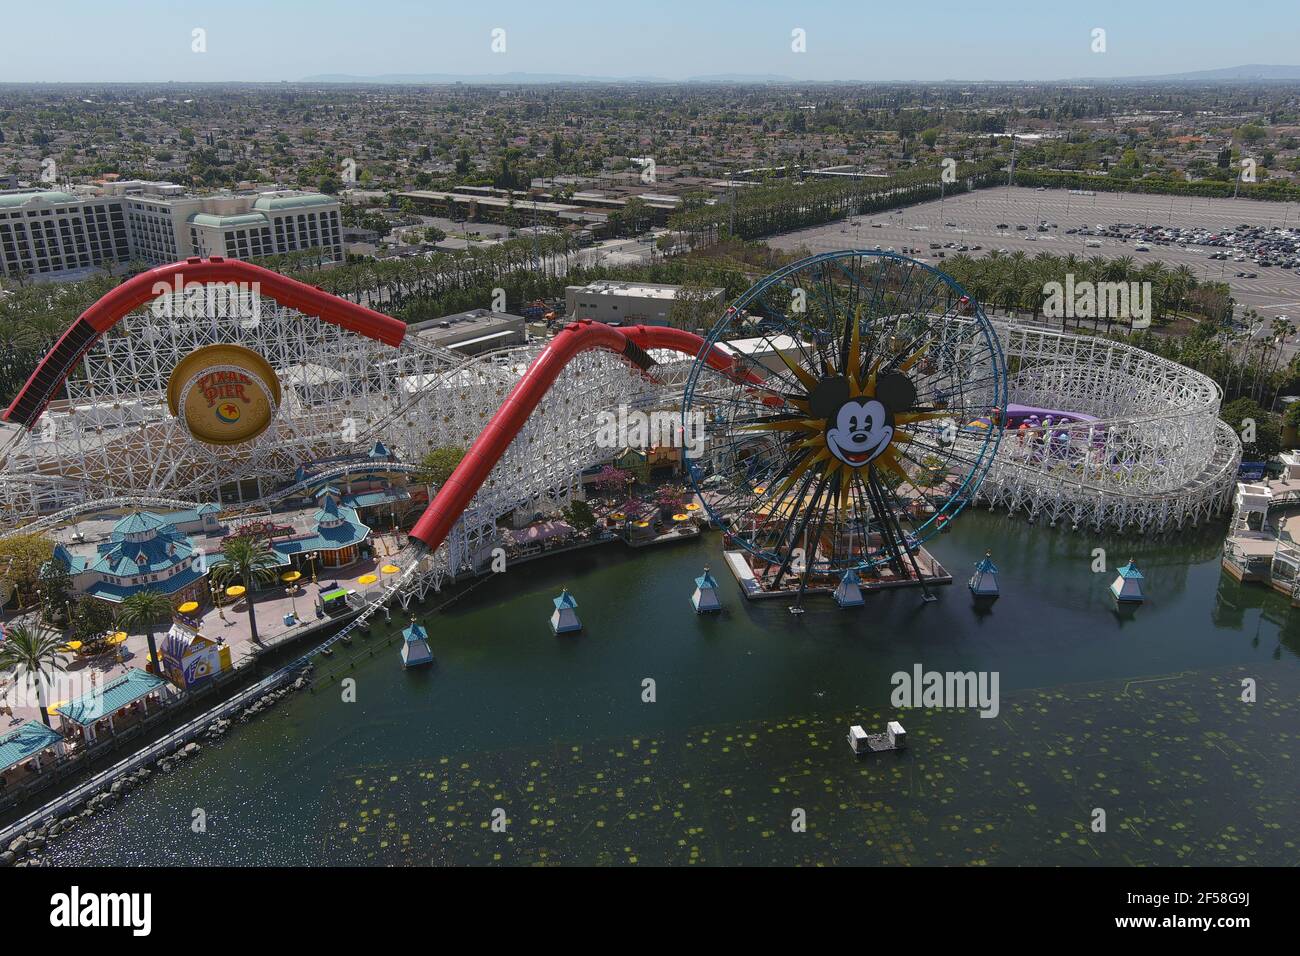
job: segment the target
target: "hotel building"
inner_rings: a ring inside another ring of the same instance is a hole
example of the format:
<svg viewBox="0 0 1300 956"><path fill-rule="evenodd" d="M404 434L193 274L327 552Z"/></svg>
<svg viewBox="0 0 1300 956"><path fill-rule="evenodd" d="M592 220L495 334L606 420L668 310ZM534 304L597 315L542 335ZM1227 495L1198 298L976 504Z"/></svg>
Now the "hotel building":
<svg viewBox="0 0 1300 956"><path fill-rule="evenodd" d="M86 193L57 190L25 190L0 194L0 277L39 281L78 278L101 268L136 260L155 266L194 256L220 256L243 259L317 249L327 262L343 259L341 214L338 200L322 194L287 190L243 194L187 195L179 184L126 181L108 184Z"/></svg>

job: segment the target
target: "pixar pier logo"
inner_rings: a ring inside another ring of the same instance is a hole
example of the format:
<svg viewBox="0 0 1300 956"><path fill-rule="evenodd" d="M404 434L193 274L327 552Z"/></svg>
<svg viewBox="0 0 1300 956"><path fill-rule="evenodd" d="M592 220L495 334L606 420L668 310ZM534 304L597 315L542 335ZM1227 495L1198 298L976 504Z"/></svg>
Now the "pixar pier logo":
<svg viewBox="0 0 1300 956"><path fill-rule="evenodd" d="M281 400L280 386L275 372L265 358L250 349L231 343L222 343L199 348L182 359L173 370L168 383L168 405L173 414L182 420L191 434L200 441L215 445L233 445L255 439L269 427Z"/></svg>

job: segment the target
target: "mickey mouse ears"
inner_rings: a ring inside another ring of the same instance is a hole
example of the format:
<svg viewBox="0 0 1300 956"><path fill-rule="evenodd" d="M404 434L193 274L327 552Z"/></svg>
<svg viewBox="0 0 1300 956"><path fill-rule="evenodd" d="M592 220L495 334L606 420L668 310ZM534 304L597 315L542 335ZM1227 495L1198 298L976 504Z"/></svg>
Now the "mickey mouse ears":
<svg viewBox="0 0 1300 956"><path fill-rule="evenodd" d="M850 397L849 381L844 376L829 376L824 378L814 387L809 396L810 410L813 416L826 419L834 418L840 408ZM876 381L875 398L893 413L912 408L916 404L917 394L915 386L905 374L898 372L891 372L879 376Z"/></svg>

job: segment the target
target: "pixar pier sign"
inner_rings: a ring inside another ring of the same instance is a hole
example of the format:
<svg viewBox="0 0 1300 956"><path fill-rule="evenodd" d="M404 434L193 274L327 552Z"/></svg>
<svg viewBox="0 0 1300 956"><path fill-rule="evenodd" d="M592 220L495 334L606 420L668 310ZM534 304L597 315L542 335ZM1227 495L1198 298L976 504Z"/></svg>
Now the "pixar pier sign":
<svg viewBox="0 0 1300 956"><path fill-rule="evenodd" d="M274 418L281 399L280 384L270 364L259 354L248 348L232 344L216 344L197 349L179 362L169 378L167 393L168 403L173 415L181 419L191 434L200 441L214 445L232 445L254 440L266 430Z"/></svg>

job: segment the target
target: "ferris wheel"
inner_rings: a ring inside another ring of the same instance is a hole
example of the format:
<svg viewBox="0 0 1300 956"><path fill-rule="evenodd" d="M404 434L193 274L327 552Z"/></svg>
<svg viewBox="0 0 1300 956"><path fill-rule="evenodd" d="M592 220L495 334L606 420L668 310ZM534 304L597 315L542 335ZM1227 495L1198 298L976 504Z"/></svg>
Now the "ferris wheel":
<svg viewBox="0 0 1300 956"><path fill-rule="evenodd" d="M921 544L945 528L971 500L993 460L1005 418L1007 374L999 339L984 313L954 280L923 262L881 251L845 251L814 255L791 264L760 281L741 296L712 329L707 342L732 355L734 367L719 372L701 359L692 367L685 390L682 419L704 429L703 453L688 459L690 478L710 515L773 587L798 577L800 596L812 578L830 580L851 570L925 578L915 556Z"/></svg>

